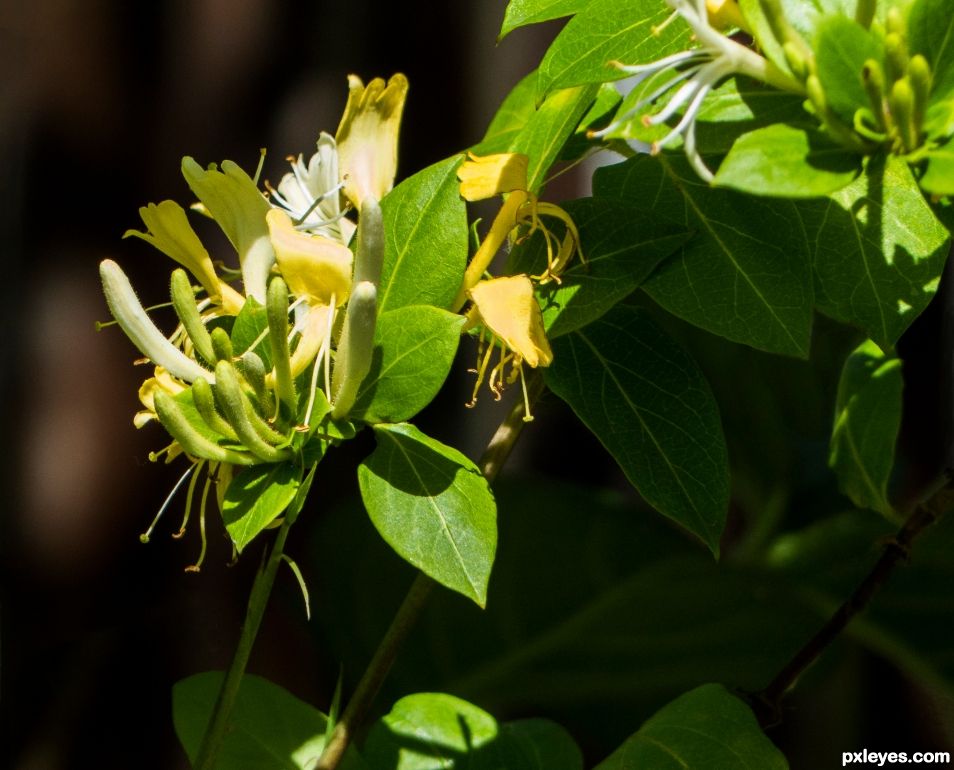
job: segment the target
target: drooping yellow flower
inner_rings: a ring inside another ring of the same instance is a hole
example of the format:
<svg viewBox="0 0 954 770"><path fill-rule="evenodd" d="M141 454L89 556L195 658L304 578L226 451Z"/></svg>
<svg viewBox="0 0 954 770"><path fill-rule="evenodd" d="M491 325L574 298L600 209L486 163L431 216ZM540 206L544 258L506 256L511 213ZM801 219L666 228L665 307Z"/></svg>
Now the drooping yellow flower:
<svg viewBox="0 0 954 770"><path fill-rule="evenodd" d="M349 97L336 136L339 169L344 183L344 193L360 212L362 200L368 198L381 199L392 188L397 169L397 148L400 123L409 83L403 74L398 73L392 76L387 83L381 78L375 78L366 87L360 78L354 75L349 76Z"/></svg>
<svg viewBox="0 0 954 770"><path fill-rule="evenodd" d="M494 351L499 347L499 360L489 371L488 386L498 400L504 386L520 378L526 405L526 420L532 420L523 369L523 362L533 368L549 366L554 357L545 333L541 309L534 295L533 284L527 275L516 275L481 281L467 292L473 304L467 315L465 330L478 325L482 327L476 372L477 377L470 406L475 405L479 388L487 375Z"/></svg>
<svg viewBox="0 0 954 770"><path fill-rule="evenodd" d="M302 335L291 359L291 372L294 377L305 370L323 348L327 351L330 347L330 337L335 310L347 301L351 291L353 254L349 249L341 244L319 235L312 235L296 230L288 215L280 209L271 209L266 217L271 240L282 275L297 302L295 327Z"/></svg>
<svg viewBox="0 0 954 770"><path fill-rule="evenodd" d="M494 257L509 237L523 225L529 225L529 229L524 235L528 237L539 230L546 240L548 263L544 272L531 278L542 284L552 281L559 282L559 275L575 252L581 254L579 233L571 217L559 206L538 200L536 195L528 190L527 175L528 160L526 155L518 153L506 153L480 157L470 153L458 172L461 194L466 200L475 201L503 194L508 196L465 272L464 280L453 307L458 311L466 301L468 291L480 281ZM540 216L554 217L566 225L566 232L559 244L553 233L544 224Z"/></svg>

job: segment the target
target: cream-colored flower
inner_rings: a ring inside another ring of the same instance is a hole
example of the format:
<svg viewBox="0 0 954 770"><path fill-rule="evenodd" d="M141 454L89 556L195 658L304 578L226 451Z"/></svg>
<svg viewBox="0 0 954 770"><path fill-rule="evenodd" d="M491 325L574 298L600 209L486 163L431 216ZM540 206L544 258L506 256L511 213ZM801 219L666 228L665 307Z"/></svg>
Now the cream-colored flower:
<svg viewBox="0 0 954 770"><path fill-rule="evenodd" d="M381 78L374 79L366 87L356 75L349 75L349 97L336 135L339 168L346 195L359 211L363 200L370 197L379 200L392 188L397 169L397 149L400 124L409 82L401 73L392 76L387 83Z"/></svg>

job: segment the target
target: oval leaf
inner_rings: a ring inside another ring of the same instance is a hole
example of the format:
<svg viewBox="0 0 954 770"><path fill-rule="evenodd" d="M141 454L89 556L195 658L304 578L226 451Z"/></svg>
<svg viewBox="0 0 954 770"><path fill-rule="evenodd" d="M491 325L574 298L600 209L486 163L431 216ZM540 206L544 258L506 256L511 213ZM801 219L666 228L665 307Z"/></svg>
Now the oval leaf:
<svg viewBox="0 0 954 770"><path fill-rule="evenodd" d="M524 26L551 20L575 14L584 8L590 0L510 0L507 6L500 33L498 37L498 42L515 29Z"/></svg>
<svg viewBox="0 0 954 770"><path fill-rule="evenodd" d="M725 521L729 492L727 454L717 406L707 383L693 361L654 324L646 312L619 305L590 326L553 341L554 361L545 374L547 385L567 403L610 452L641 495L660 512L686 527L718 554L719 540Z"/></svg>
<svg viewBox="0 0 954 770"><path fill-rule="evenodd" d="M847 186L861 170L861 158L828 140L820 132L781 124L777 124L742 135L736 140L715 176L715 184L755 195L795 198L821 197Z"/></svg>
<svg viewBox="0 0 954 770"><path fill-rule="evenodd" d="M375 332L375 344L370 372L361 385L355 406L349 417L370 422L401 422L414 416L434 398L448 375L458 347L463 317L435 307L411 305L382 314L378 319Z"/></svg>
<svg viewBox="0 0 954 770"><path fill-rule="evenodd" d="M838 476L841 489L859 507L872 509L887 515L893 513L887 494L887 485L893 466L895 446L901 421L903 380L901 360L893 355L886 355L870 340L860 345L848 358L843 368L838 390L834 425L831 438L829 464Z"/></svg>
<svg viewBox="0 0 954 770"><path fill-rule="evenodd" d="M762 732L750 708L721 685L707 684L690 691L665 706L646 721L641 728L608 758L597 766L596 770L708 770L731 768L735 770L787 770L788 764L783 755Z"/></svg>
<svg viewBox="0 0 954 770"><path fill-rule="evenodd" d="M404 559L438 582L484 606L488 581L496 549L496 506L487 482L475 465L458 451L427 436L410 424L375 425L377 448L359 467L358 476L362 498L373 524L385 540Z"/></svg>
<svg viewBox="0 0 954 770"><path fill-rule="evenodd" d="M254 538L277 518L295 498L302 476L301 469L290 463L256 465L244 468L233 477L225 492L222 508L223 521L237 551L241 552Z"/></svg>
<svg viewBox="0 0 954 770"><path fill-rule="evenodd" d="M414 304L428 304L447 308L454 299L463 279L468 249L465 205L459 195L456 173L462 156L455 156L430 166L404 181L390 192L381 202L385 234L385 251L378 302L379 313Z"/></svg>

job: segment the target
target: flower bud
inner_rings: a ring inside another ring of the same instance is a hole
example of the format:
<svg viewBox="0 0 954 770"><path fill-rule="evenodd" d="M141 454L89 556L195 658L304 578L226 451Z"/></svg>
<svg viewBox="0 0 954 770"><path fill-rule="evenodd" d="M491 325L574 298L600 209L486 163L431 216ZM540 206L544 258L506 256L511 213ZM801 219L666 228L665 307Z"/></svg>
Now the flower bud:
<svg viewBox="0 0 954 770"><path fill-rule="evenodd" d="M297 399L294 380L291 373L290 362L290 353L288 345L288 290L284 281L279 277L274 277L269 284L267 292L267 315L271 348L274 365L275 387L279 400L284 406L289 415L294 415L297 408Z"/></svg>
<svg viewBox="0 0 954 770"><path fill-rule="evenodd" d="M211 343L216 361L231 361L233 354L233 349L231 341L227 332L223 329L219 327L212 330L210 337Z"/></svg>
<svg viewBox="0 0 954 770"><path fill-rule="evenodd" d="M173 397L162 391L157 391L155 398L156 409L161 423L187 454L216 462L222 462L237 465L256 465L256 459L248 454L222 447L204 436L191 424L180 406Z"/></svg>
<svg viewBox="0 0 954 770"><path fill-rule="evenodd" d="M215 403L214 395L211 387L205 379L200 377L193 384L192 389L193 401L202 419L211 430L220 435L233 441L238 441L238 436L226 420L218 413Z"/></svg>
<svg viewBox="0 0 954 770"><path fill-rule="evenodd" d="M191 284L185 270L179 268L173 271L171 279L171 296L174 309L197 353L209 364L214 364L216 360L210 335L203 322L195 302L195 298Z"/></svg>
<svg viewBox="0 0 954 770"><path fill-rule="evenodd" d="M266 441L261 434L263 421L255 411L242 391L238 376L233 365L227 361L221 360L216 367L216 391L219 396L219 402L229 422L241 441L250 452L264 462L278 462L290 458L290 451L277 449ZM281 442L283 437L268 428L268 433Z"/></svg>
<svg viewBox="0 0 954 770"><path fill-rule="evenodd" d="M362 282L355 286L349 302L343 335L339 344L332 388L334 395L333 419L340 419L346 416L353 406L361 383L367 375L371 366L377 310L377 289L371 282Z"/></svg>

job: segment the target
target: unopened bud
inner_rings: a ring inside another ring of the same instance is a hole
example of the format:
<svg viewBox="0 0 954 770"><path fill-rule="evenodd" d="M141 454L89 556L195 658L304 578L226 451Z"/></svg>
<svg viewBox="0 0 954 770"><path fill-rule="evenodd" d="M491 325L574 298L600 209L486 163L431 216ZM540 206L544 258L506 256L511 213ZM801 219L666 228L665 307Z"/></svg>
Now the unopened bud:
<svg viewBox="0 0 954 770"><path fill-rule="evenodd" d="M916 128L920 131L926 111L932 84L932 75L930 66L926 58L921 53L910 58L908 69L908 75L914 95L914 120Z"/></svg>
<svg viewBox="0 0 954 770"><path fill-rule="evenodd" d="M909 60L907 45L902 35L897 33L891 33L885 36L885 53L886 75L889 83L893 83L904 76L907 72Z"/></svg>
<svg viewBox="0 0 954 770"><path fill-rule="evenodd" d="M222 447L204 436L191 424L180 406L172 396L161 390L156 392L154 402L159 419L168 432L182 447L185 452L194 457L237 465L254 465L257 461L252 455Z"/></svg>
<svg viewBox="0 0 954 770"><path fill-rule="evenodd" d="M279 277L274 277L269 284L267 292L267 315L274 373L274 383L276 392L288 415L293 419L297 409L297 399L294 380L291 373L290 360L290 352L288 344L288 290L284 281Z"/></svg>
<svg viewBox="0 0 954 770"><path fill-rule="evenodd" d="M171 295L173 306L196 352L209 364L214 364L216 360L210 335L203 322L195 301L195 296L187 274L183 269L179 268L173 271L171 279Z"/></svg>
<svg viewBox="0 0 954 770"><path fill-rule="evenodd" d="M289 450L279 450L267 442L260 434L261 426L256 426L255 421L263 422L255 411L242 390L238 375L233 365L227 361L221 360L216 367L216 390L219 396L219 402L228 421L241 441L250 452L265 462L278 462L290 458ZM278 434L275 434L279 442L284 438Z"/></svg>
<svg viewBox="0 0 954 770"><path fill-rule="evenodd" d="M230 361L233 356L233 349L231 341L227 332L223 329L219 327L213 329L210 335L211 343L216 361Z"/></svg>
<svg viewBox="0 0 954 770"><path fill-rule="evenodd" d="M917 130L914 123L914 92L907 77L894 82L889 99L889 105L893 120L898 130L905 151L909 152L915 149L918 144Z"/></svg>
<svg viewBox="0 0 954 770"><path fill-rule="evenodd" d="M370 370L372 359L377 310L377 294L376 287L368 281L355 285L349 301L344 331L338 349L332 389L334 394L332 415L334 419L340 419L346 416L354 405L360 385Z"/></svg>
<svg viewBox="0 0 954 770"><path fill-rule="evenodd" d="M226 420L218 413L215 403L214 394L210 385L204 378L198 378L193 384L192 389L193 401L202 419L211 430L224 437L234 441L238 441L238 436Z"/></svg>

